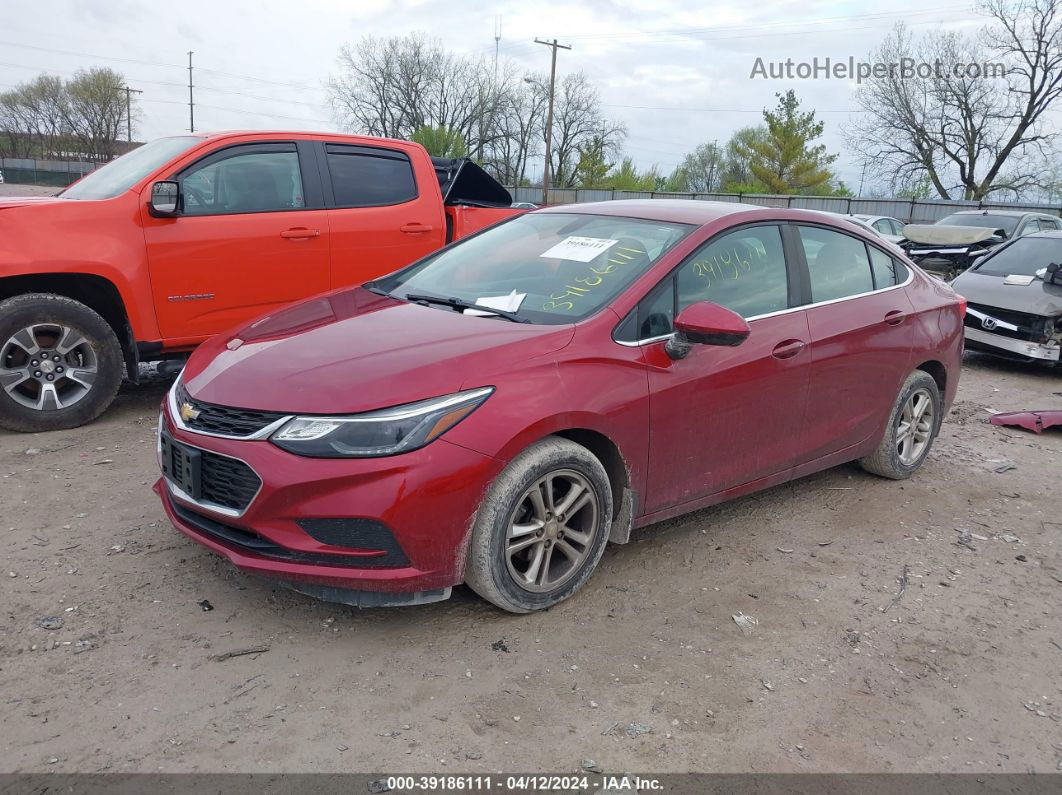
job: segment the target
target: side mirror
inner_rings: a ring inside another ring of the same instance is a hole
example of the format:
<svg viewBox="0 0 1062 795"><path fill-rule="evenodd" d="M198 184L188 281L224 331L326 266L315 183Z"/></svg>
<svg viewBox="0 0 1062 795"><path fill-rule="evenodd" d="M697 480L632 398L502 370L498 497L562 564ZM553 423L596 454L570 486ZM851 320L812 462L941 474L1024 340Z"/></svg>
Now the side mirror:
<svg viewBox="0 0 1062 795"><path fill-rule="evenodd" d="M1057 285L1062 285L1062 267L1057 263L1052 262L1046 266L1045 282Z"/></svg>
<svg viewBox="0 0 1062 795"><path fill-rule="evenodd" d="M152 185L149 209L152 215L158 217L172 217L178 215L180 204L180 190L179 183L175 181L157 181Z"/></svg>
<svg viewBox="0 0 1062 795"><path fill-rule="evenodd" d="M693 344L699 344L723 346L738 346L749 336L751 330L744 318L726 307L707 301L692 304L680 312L674 321L675 333L665 346L665 350L672 359L681 359L688 355Z"/></svg>

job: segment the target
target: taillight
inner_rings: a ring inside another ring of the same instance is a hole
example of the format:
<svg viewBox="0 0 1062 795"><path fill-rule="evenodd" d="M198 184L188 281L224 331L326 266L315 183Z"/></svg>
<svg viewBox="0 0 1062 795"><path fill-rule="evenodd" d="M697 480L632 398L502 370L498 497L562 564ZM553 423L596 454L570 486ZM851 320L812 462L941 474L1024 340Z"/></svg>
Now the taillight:
<svg viewBox="0 0 1062 795"><path fill-rule="evenodd" d="M959 305L961 317L964 318L966 314L967 310L967 301L964 296L958 295Z"/></svg>

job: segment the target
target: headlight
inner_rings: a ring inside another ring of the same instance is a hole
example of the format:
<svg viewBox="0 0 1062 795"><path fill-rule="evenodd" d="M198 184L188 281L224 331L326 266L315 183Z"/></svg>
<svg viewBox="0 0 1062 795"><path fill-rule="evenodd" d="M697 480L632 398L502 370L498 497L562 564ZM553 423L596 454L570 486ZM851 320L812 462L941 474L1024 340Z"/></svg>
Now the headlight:
<svg viewBox="0 0 1062 795"><path fill-rule="evenodd" d="M362 414L340 417L301 416L290 420L270 438L274 444L297 455L328 458L389 456L420 448L437 438L462 420L489 397L495 388L485 387L455 394Z"/></svg>

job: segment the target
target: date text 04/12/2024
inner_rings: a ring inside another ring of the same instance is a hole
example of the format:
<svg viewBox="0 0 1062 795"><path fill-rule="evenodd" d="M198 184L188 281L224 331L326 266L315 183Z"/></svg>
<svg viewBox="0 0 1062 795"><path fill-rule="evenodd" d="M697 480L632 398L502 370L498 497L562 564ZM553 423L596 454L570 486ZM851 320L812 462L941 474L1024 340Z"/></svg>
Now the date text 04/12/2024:
<svg viewBox="0 0 1062 795"><path fill-rule="evenodd" d="M498 776L454 774L450 775L390 776L380 781L387 786L387 791L402 792L531 792L535 791L558 792L579 792L600 790L641 792L648 791L662 791L663 785L659 779L625 775L602 775L598 776L574 775L547 775L543 774Z"/></svg>

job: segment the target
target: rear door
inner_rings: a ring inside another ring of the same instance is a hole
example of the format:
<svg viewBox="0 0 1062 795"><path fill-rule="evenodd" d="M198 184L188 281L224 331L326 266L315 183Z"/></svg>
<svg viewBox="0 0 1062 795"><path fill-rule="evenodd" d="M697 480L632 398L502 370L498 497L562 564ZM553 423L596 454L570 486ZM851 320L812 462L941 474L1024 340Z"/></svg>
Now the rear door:
<svg viewBox="0 0 1062 795"><path fill-rule="evenodd" d="M811 338L811 358L808 403L799 464L854 446L881 432L899 389L912 368L913 308L901 284L909 277L908 269L884 251L856 237L831 228L799 224L797 256L803 255L809 275L812 303L806 309Z"/></svg>
<svg viewBox="0 0 1062 795"><path fill-rule="evenodd" d="M321 142L317 147L328 210L332 258L332 287L360 284L398 269L441 247L445 243L446 223L438 182L433 168L418 169L405 151L384 147Z"/></svg>
<svg viewBox="0 0 1062 795"><path fill-rule="evenodd" d="M214 151L172 176L180 182L183 206L179 217L155 218L144 212L144 231L154 300L161 332L165 338L200 338L225 330L276 307L329 288L328 231L313 151L293 140L264 143L237 144ZM145 204L149 196L150 185L145 188Z"/></svg>
<svg viewBox="0 0 1062 795"><path fill-rule="evenodd" d="M782 241L782 227L773 223L744 227L718 236L701 247L642 303L639 336L648 341L670 333L676 312L697 301L712 301L731 308L749 320L751 336L738 347L695 345L687 357L673 362L664 352L664 340L642 343L649 368L650 408L650 460L646 507L650 513L790 469L796 456L807 396L810 337L804 310L792 306L800 302L801 285L788 274Z"/></svg>

